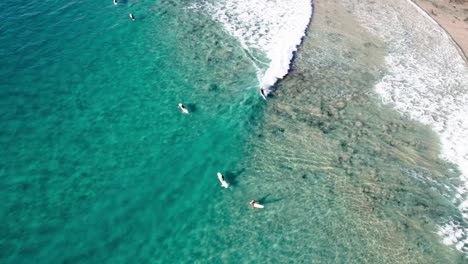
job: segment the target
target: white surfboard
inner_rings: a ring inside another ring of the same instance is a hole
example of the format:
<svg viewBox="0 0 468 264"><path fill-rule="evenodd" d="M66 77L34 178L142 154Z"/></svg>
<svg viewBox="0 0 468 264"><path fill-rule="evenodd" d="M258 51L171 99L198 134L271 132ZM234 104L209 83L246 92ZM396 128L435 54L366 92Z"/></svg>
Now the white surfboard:
<svg viewBox="0 0 468 264"><path fill-rule="evenodd" d="M117 0L113 0L114 5L117 5Z"/></svg>
<svg viewBox="0 0 468 264"><path fill-rule="evenodd" d="M225 180L223 176L220 172L217 172L217 176L220 182L222 187L227 188L229 187L228 183Z"/></svg>
<svg viewBox="0 0 468 264"><path fill-rule="evenodd" d="M189 114L189 112L187 108L185 108L185 106L181 103L179 103L178 106L181 110L183 113L188 114Z"/></svg>
<svg viewBox="0 0 468 264"><path fill-rule="evenodd" d="M254 208L256 208L261 209L265 207L254 200L253 200L248 204Z"/></svg>
<svg viewBox="0 0 468 264"><path fill-rule="evenodd" d="M256 208L260 209L264 208L264 206L260 204L256 203L255 202L253 206Z"/></svg>

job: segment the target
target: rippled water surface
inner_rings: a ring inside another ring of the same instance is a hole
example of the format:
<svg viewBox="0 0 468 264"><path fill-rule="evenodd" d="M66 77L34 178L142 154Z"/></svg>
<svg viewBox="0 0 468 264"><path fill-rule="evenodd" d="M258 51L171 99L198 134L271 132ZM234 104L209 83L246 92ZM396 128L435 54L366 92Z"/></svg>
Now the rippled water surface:
<svg viewBox="0 0 468 264"><path fill-rule="evenodd" d="M463 230L466 225L459 209L460 172L457 166L439 158L441 139L429 125L418 123L384 103L375 88L390 71L386 59L389 53L388 43L365 27L351 8L340 1L316 1L313 20L289 74L275 85L267 101L258 96L259 73L268 67L253 63L254 58L269 60L262 49L248 51L214 16L194 8L205 2L173 1L121 1L115 7L111 1L33 2L22 5L14 1L2 1L1 31L0 104L0 259L2 263L102 263L249 263L253 262L358 263L464 263L467 257L454 244L445 245L440 230L451 221ZM253 198L266 206L263 210L250 210L248 203ZM216 177L219 170L231 186L222 190ZM183 116L177 107L180 101L192 112ZM130 12L137 18L133 23L128 16Z"/></svg>

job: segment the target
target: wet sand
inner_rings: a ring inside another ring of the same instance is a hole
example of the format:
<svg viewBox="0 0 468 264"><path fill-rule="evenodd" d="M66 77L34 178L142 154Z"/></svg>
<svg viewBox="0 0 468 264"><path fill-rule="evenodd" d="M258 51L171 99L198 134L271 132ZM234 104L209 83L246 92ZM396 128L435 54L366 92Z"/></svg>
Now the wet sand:
<svg viewBox="0 0 468 264"><path fill-rule="evenodd" d="M444 28L458 45L465 60L468 61L468 0L411 0L420 7L442 27Z"/></svg>

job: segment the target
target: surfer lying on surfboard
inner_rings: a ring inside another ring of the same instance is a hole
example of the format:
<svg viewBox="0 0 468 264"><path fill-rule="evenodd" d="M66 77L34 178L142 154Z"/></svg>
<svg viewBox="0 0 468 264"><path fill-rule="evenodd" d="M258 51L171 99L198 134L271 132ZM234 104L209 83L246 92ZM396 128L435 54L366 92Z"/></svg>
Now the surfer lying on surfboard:
<svg viewBox="0 0 468 264"><path fill-rule="evenodd" d="M136 20L135 16L131 13L129 13L129 16L133 22L134 21Z"/></svg>
<svg viewBox="0 0 468 264"><path fill-rule="evenodd" d="M178 106L181 110L183 113L188 114L189 114L189 112L187 108L181 103L179 103Z"/></svg>
<svg viewBox="0 0 468 264"><path fill-rule="evenodd" d="M228 184L225 180L223 176L220 172L217 172L217 176L220 182L222 187L227 188L228 188L229 185Z"/></svg>
<svg viewBox="0 0 468 264"><path fill-rule="evenodd" d="M256 208L260 209L264 208L264 206L258 203L254 200L251 200L250 203L249 203L252 208Z"/></svg>

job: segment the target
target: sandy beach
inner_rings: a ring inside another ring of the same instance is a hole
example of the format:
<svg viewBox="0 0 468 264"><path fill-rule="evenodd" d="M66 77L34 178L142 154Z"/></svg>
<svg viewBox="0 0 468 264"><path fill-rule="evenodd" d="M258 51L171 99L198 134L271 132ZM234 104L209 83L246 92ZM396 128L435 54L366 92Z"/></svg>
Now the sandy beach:
<svg viewBox="0 0 468 264"><path fill-rule="evenodd" d="M468 54L468 0L411 0L424 10L438 23L447 31L458 45L467 62Z"/></svg>

